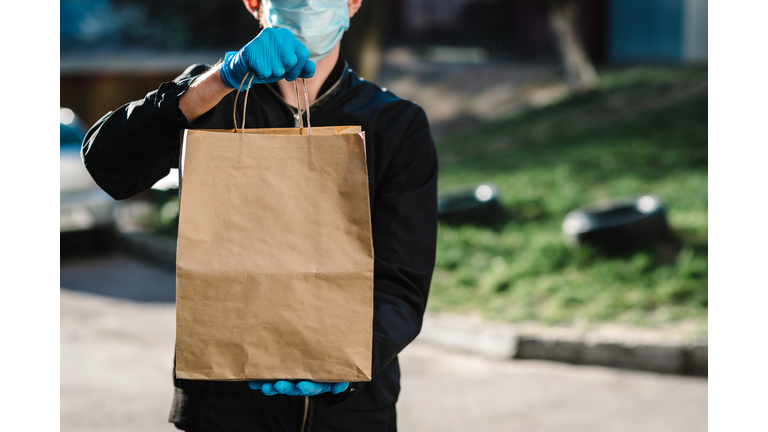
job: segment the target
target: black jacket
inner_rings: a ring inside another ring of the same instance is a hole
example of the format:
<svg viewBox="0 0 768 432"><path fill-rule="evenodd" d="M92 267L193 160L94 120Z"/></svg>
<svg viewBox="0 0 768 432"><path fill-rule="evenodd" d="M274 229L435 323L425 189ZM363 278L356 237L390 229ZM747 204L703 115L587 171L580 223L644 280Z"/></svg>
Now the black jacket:
<svg viewBox="0 0 768 432"><path fill-rule="evenodd" d="M366 419L387 410L394 416L394 406L399 393L399 367L396 355L416 337L420 330L434 265L436 238L436 211L437 159L426 115L420 107L360 78L341 59L336 78L333 73L310 110L312 126L359 125L365 130L374 252L374 303L372 381L366 384L355 383L341 395L324 394L309 399L322 404L314 410L349 418L350 430L365 430ZM104 116L90 129L83 143L83 161L96 183L115 199L126 199L146 190L178 166L180 129L234 129L232 111L236 91L231 93L212 110L190 125L178 106L179 98L196 76L207 70L207 65L193 65L174 81L165 83L142 100L131 102ZM273 431L279 424L292 431L291 419L303 419L304 409L302 398L283 396L267 397L248 388L246 382L211 382L174 379L176 392L170 420L183 428L206 430L236 430L252 421L249 431L272 422ZM292 127L296 125L295 109L286 104L271 85L254 85L250 90L246 116L246 127ZM243 95L238 98L237 119L242 122Z"/></svg>

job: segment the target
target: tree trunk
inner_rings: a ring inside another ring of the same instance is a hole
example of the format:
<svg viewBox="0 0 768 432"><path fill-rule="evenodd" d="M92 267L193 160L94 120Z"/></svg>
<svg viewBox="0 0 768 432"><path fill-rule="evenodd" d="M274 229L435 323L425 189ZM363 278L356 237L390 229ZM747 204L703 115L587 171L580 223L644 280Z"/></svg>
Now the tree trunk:
<svg viewBox="0 0 768 432"><path fill-rule="evenodd" d="M382 52L381 48L383 25L386 18L386 2L382 0L367 0L362 3L361 8L351 21L350 28L342 38L342 53L352 69L361 77L372 82L376 82L381 64Z"/></svg>
<svg viewBox="0 0 768 432"><path fill-rule="evenodd" d="M578 6L576 0L545 0L544 3L548 21L556 39L561 59L565 72L567 84L572 91L583 92L593 88L597 84L598 76L584 49L576 29L576 17Z"/></svg>

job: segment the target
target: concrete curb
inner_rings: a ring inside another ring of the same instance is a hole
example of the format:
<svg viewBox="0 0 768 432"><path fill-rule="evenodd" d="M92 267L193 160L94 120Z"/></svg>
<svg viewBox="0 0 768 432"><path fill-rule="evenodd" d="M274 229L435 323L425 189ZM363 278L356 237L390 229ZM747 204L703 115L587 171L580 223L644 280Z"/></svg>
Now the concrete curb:
<svg viewBox="0 0 768 432"><path fill-rule="evenodd" d="M604 325L591 328L567 327L549 327L533 324L518 324L488 323L476 318L429 314L425 318L418 341L498 359L539 359L585 365L595 365L682 375L708 376L708 347L706 338L695 336L695 326L679 326L662 329L643 329L614 325Z"/></svg>
<svg viewBox="0 0 768 432"><path fill-rule="evenodd" d="M585 365L595 365L672 374L702 376L706 377L708 373L708 345L706 337L695 336L702 331L695 324L656 329L644 329L615 325L605 325L593 327L547 327L535 324L510 324L485 322L477 318L435 314L427 314L417 341L455 350L497 359L539 359ZM121 233L119 238L128 253L175 272L176 240L145 233Z"/></svg>
<svg viewBox="0 0 768 432"><path fill-rule="evenodd" d="M135 233L118 233L118 240L125 249L128 254L175 272L176 250L177 242L173 239L148 233L139 232Z"/></svg>

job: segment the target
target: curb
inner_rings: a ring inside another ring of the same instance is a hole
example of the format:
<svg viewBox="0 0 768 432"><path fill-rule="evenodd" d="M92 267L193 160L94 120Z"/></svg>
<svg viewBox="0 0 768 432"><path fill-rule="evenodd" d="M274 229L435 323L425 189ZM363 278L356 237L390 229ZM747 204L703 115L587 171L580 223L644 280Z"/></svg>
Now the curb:
<svg viewBox="0 0 768 432"><path fill-rule="evenodd" d="M127 253L135 257L146 261L158 266L175 272L176 250L177 242L173 239L143 232L135 233L118 233L117 238Z"/></svg>
<svg viewBox="0 0 768 432"><path fill-rule="evenodd" d="M435 314L427 314L424 319L422 330L417 340L422 342L460 351L502 360L525 359L547 360L582 365L594 365L670 374L700 376L708 376L708 344L706 338L686 336L693 333L690 327L686 328L681 326L663 329L641 329L610 324L590 328L568 327L547 327L535 324L509 324L484 322L477 318Z"/></svg>
<svg viewBox="0 0 768 432"><path fill-rule="evenodd" d="M444 348L501 360L528 359L545 360L582 365L592 365L679 375L708 377L708 343L706 337L694 337L696 328L682 326L657 329L642 329L616 325L604 325L591 328L567 327L547 327L535 324L513 324L484 322L478 318L437 314L427 314L424 318L422 329L416 341L439 346ZM175 272L176 240L147 233L120 233L117 238L124 246L127 253L161 267Z"/></svg>
<svg viewBox="0 0 768 432"><path fill-rule="evenodd" d="M518 350L515 358L522 359L543 359L583 365L596 365L673 374L703 376L708 376L707 353L708 347L705 343L678 345L634 345L623 343L619 341L605 341L594 343L587 343L580 341L548 341L522 336L518 342Z"/></svg>

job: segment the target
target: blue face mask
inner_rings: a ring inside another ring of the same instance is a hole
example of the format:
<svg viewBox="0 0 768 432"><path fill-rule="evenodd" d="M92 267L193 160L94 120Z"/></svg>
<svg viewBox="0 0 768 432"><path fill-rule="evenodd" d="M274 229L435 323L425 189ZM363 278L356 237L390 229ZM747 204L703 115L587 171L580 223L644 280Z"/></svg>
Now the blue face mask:
<svg viewBox="0 0 768 432"><path fill-rule="evenodd" d="M264 3L262 7L266 7L267 16L271 27L278 28L285 28L291 31L297 39L305 45L309 52L309 59L315 62L329 54L340 40L350 24L349 12L346 0L271 0Z"/></svg>

